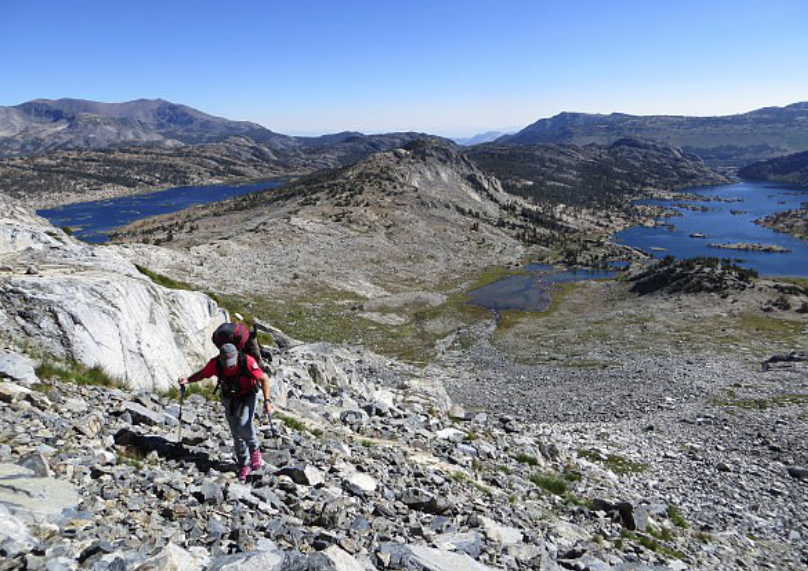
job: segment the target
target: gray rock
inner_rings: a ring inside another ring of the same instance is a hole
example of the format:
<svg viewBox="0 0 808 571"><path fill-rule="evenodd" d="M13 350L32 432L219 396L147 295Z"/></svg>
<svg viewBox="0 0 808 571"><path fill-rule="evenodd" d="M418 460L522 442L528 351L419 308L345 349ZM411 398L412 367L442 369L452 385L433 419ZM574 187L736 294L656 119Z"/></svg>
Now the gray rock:
<svg viewBox="0 0 808 571"><path fill-rule="evenodd" d="M351 425L356 424L363 424L367 422L368 418L368 414L363 410L345 410L340 413L340 419L343 423Z"/></svg>
<svg viewBox="0 0 808 571"><path fill-rule="evenodd" d="M184 549L172 543L168 543L159 554L146 560L135 568L136 571L200 571L205 568L209 561L209 557L205 551L198 548L192 552Z"/></svg>
<svg viewBox="0 0 808 571"><path fill-rule="evenodd" d="M476 457L478 453L477 449L473 446L465 444L458 444L456 449L460 453L467 456Z"/></svg>
<svg viewBox="0 0 808 571"><path fill-rule="evenodd" d="M481 516L479 519L481 526L489 540L505 545L511 545L519 543L523 541L523 535L521 531L515 528L500 524L489 518Z"/></svg>
<svg viewBox="0 0 808 571"><path fill-rule="evenodd" d="M364 566L359 563L354 557L336 545L332 545L326 549L323 553L333 564L334 571L366 571Z"/></svg>
<svg viewBox="0 0 808 571"><path fill-rule="evenodd" d="M227 495L229 500L234 501L241 501L254 502L255 500L250 487L246 485L232 483L228 486Z"/></svg>
<svg viewBox="0 0 808 571"><path fill-rule="evenodd" d="M289 568L283 564L286 558L282 552L277 549L273 550L265 549L265 550L244 554L238 554L217 559L212 561L208 571L279 571Z"/></svg>
<svg viewBox="0 0 808 571"><path fill-rule="evenodd" d="M8 403L12 403L17 402L27 397L32 391L29 389L18 384L10 382L0 382L0 401Z"/></svg>
<svg viewBox="0 0 808 571"><path fill-rule="evenodd" d="M10 512L3 504L0 504L0 550L8 557L13 558L31 551L38 544L37 540L33 536L24 522L13 515Z"/></svg>
<svg viewBox="0 0 808 571"><path fill-rule="evenodd" d="M15 513L29 513L48 516L60 514L63 510L77 507L79 500L79 495L75 487L68 482L56 479L36 477L33 471L17 465L9 464L0 464L0 480L3 484L0 488L0 504L5 504Z"/></svg>
<svg viewBox="0 0 808 571"><path fill-rule="evenodd" d="M466 411L462 406L456 404L451 407L448 414L451 419L462 421L468 421L472 419L474 415L471 413Z"/></svg>
<svg viewBox="0 0 808 571"><path fill-rule="evenodd" d="M448 551L452 551L465 553L471 557L476 559L481 553L483 543L481 534L472 531L463 533L446 533L436 536L433 541L434 545L439 548Z"/></svg>
<svg viewBox="0 0 808 571"><path fill-rule="evenodd" d="M164 414L151 410L140 404L132 402L126 402L122 404L122 412L127 413L130 415L134 424L141 424L149 426L154 426L164 424L166 417Z"/></svg>
<svg viewBox="0 0 808 571"><path fill-rule="evenodd" d="M413 561L417 563L423 571L490 571L492 568L482 564L463 553L455 553L445 550L416 545L409 547Z"/></svg>
<svg viewBox="0 0 808 571"><path fill-rule="evenodd" d="M787 468L787 470L789 475L793 478L800 480L808 480L808 468L797 466L791 466Z"/></svg>
<svg viewBox="0 0 808 571"><path fill-rule="evenodd" d="M206 502L217 504L223 500L224 496L222 486L212 482L204 482L200 488L200 492Z"/></svg>
<svg viewBox="0 0 808 571"><path fill-rule="evenodd" d="M277 474L281 476L286 476L292 479L297 484L315 487L324 483L325 479L321 471L313 466L309 465L295 466L282 468Z"/></svg>
<svg viewBox="0 0 808 571"><path fill-rule="evenodd" d="M454 506L447 500L441 497L434 496L422 489L414 488L403 493L400 498L401 502L410 508L420 511L437 515L441 515L452 511Z"/></svg>
<svg viewBox="0 0 808 571"><path fill-rule="evenodd" d="M435 433L437 438L441 439L448 440L455 442L461 442L465 439L466 435L464 431L450 427L445 429L440 430Z"/></svg>
<svg viewBox="0 0 808 571"><path fill-rule="evenodd" d="M35 371L33 361L26 357L17 353L7 352L0 352L0 378L5 378L23 385L30 386L38 381Z"/></svg>
<svg viewBox="0 0 808 571"><path fill-rule="evenodd" d="M344 479L343 483L343 487L356 495L363 495L372 493L376 491L378 484L374 478L367 474L360 472L353 472Z"/></svg>
<svg viewBox="0 0 808 571"><path fill-rule="evenodd" d="M21 458L17 464L32 471L35 477L40 478L50 478L52 475L49 465L43 454L36 452L32 452Z"/></svg>
<svg viewBox="0 0 808 571"><path fill-rule="evenodd" d="M104 418L102 414L97 412L91 412L74 425L75 429L89 438L95 438L99 434L104 423Z"/></svg>

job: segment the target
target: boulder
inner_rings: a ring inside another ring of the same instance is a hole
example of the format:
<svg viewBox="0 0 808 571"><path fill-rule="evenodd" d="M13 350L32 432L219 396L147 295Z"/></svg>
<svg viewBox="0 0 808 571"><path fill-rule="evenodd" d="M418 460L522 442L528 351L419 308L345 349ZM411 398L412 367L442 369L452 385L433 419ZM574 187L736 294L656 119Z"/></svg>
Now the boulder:
<svg viewBox="0 0 808 571"><path fill-rule="evenodd" d="M0 502L0 551L8 557L12 558L18 555L30 552L38 543L36 539L30 532L28 528L24 522L10 513L10 511Z"/></svg>
<svg viewBox="0 0 808 571"><path fill-rule="evenodd" d="M449 428L443 429L436 432L436 436L440 439L449 440L455 442L461 442L465 439L466 435L464 431L450 427Z"/></svg>
<svg viewBox="0 0 808 571"><path fill-rule="evenodd" d="M23 385L29 386L37 382L38 379L35 373L33 361L26 357L15 352L0 352L0 379L7 379Z"/></svg>
<svg viewBox="0 0 808 571"><path fill-rule="evenodd" d="M18 465L26 468L32 471L37 478L50 478L52 475L48 462L42 454L38 452L33 452L26 455L19 460Z"/></svg>
<svg viewBox="0 0 808 571"><path fill-rule="evenodd" d="M797 466L791 466L787 468L787 470L789 475L793 478L800 480L808 480L808 468Z"/></svg>
<svg viewBox="0 0 808 571"><path fill-rule="evenodd" d="M465 553L455 553L442 549L438 549L417 545L408 547L411 553L412 560L418 564L423 571L490 571L492 568L482 564L475 560Z"/></svg>
<svg viewBox="0 0 808 571"><path fill-rule="evenodd" d="M244 554L242 553L221 558L212 561L208 571L280 571L285 568L285 555L278 549L265 549L264 550Z"/></svg>
<svg viewBox="0 0 808 571"><path fill-rule="evenodd" d="M154 411L140 404L132 402L126 402L122 404L121 411L130 415L134 424L140 424L150 426L165 424L166 416L162 413Z"/></svg>
<svg viewBox="0 0 808 571"><path fill-rule="evenodd" d="M406 491L401 495L400 500L404 504L411 509L437 515L441 515L451 512L455 507L449 501L443 498L435 496L422 489L417 488L413 488Z"/></svg>
<svg viewBox="0 0 808 571"><path fill-rule="evenodd" d="M11 382L0 382L0 401L8 403L17 402L27 397L32 391L27 388Z"/></svg>
<svg viewBox="0 0 808 571"><path fill-rule="evenodd" d="M481 534L474 532L466 532L464 533L446 533L436 536L433 541L434 545L439 548L448 551L461 552L466 554L473 558L477 558L481 552L483 543Z"/></svg>
<svg viewBox="0 0 808 571"><path fill-rule="evenodd" d="M332 545L323 552L326 557L333 563L334 571L366 571L364 566L359 563L354 557L336 545Z"/></svg>
<svg viewBox="0 0 808 571"><path fill-rule="evenodd" d="M489 518L481 516L479 518L481 526L489 540L505 545L513 545L522 542L523 536L522 532L515 528L502 525Z"/></svg>
<svg viewBox="0 0 808 571"><path fill-rule="evenodd" d="M77 431L89 438L95 438L100 432L104 422L104 418L102 414L98 412L91 412L85 416L78 422L74 426Z"/></svg>
<svg viewBox="0 0 808 571"><path fill-rule="evenodd" d="M188 551L170 542L159 554L146 560L136 567L136 571L202 571L210 560L207 554L203 549L197 549Z"/></svg>
<svg viewBox="0 0 808 571"><path fill-rule="evenodd" d="M325 480L321 471L312 465L305 465L301 466L294 466L286 467L280 470L276 475L283 476L288 476L294 482L299 485L314 486L321 485Z"/></svg>
<svg viewBox="0 0 808 571"><path fill-rule="evenodd" d="M37 477L34 471L18 465L10 464L0 464L0 480L3 484L0 488L0 503L9 507L13 513L29 514L33 516L53 516L61 514L63 510L76 507L80 499L76 489L73 485L65 481L49 478Z"/></svg>
<svg viewBox="0 0 808 571"><path fill-rule="evenodd" d="M343 487L352 493L359 495L369 494L375 492L378 485L375 479L369 475L361 472L353 472L347 476L343 482Z"/></svg>

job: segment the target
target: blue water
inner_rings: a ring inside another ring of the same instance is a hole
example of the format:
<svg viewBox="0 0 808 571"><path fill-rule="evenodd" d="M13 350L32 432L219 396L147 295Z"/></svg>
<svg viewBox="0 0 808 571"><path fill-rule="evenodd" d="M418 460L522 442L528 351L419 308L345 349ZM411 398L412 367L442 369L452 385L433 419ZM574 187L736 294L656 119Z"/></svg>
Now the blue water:
<svg viewBox="0 0 808 571"><path fill-rule="evenodd" d="M469 303L476 306L497 311L511 310L534 311L544 311L548 308L550 301L550 293L556 284L594 279L613 278L617 273L613 271L579 269L559 270L550 266L537 264L528 264L524 269L529 273L522 275L510 276L471 292Z"/></svg>
<svg viewBox="0 0 808 571"><path fill-rule="evenodd" d="M797 209L808 200L808 191L776 183L762 182L742 182L737 184L690 189L685 191L709 198L739 199L737 202L697 201L640 201L647 204L657 204L679 211L682 215L662 219L673 226L649 228L636 226L616 234L615 240L619 243L638 248L658 258L669 254L679 258L707 256L739 260L741 266L753 268L761 275L774 276L808 277L808 242L771 230L753 222L758 219L780 211ZM709 243L734 243L738 242L779 245L792 251L788 253L751 252L710 248ZM708 212L697 212L674 206L681 203L708 207ZM707 238L691 238L692 233L706 234Z"/></svg>
<svg viewBox="0 0 808 571"><path fill-rule="evenodd" d="M44 217L57 227L70 227L77 238L90 243L104 243L109 240L108 233L115 229L145 218L175 212L196 205L214 202L260 190L277 187L284 181L275 179L244 185L185 186L172 188L152 193L97 201L70 204L52 209L37 210L37 214Z"/></svg>

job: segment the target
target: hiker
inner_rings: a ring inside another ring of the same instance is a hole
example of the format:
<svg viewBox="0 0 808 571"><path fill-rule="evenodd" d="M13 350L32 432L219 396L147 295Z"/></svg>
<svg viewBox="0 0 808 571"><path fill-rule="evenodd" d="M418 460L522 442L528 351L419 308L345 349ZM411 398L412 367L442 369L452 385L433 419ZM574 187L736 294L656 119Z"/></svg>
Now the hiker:
<svg viewBox="0 0 808 571"><path fill-rule="evenodd" d="M262 459L258 439L253 422L259 384L263 393L263 406L265 414L271 414L269 377L252 356L240 352L233 343L225 343L220 348L219 356L213 358L200 370L188 377L179 379L180 386L216 376L218 380L217 388L221 390L221 399L234 443L236 458L239 466L238 477L241 482L245 481L248 475L262 466Z"/></svg>

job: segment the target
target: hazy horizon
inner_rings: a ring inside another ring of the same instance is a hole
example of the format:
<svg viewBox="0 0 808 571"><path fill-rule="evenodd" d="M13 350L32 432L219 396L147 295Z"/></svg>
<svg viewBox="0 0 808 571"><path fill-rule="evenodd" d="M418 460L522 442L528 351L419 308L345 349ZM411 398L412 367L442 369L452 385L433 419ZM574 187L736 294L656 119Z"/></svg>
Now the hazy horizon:
<svg viewBox="0 0 808 571"><path fill-rule="evenodd" d="M13 105L37 98L76 98L110 102L161 98L230 119L252 121L280 133L313 135L350 130L363 132L420 131L451 137L468 137L487 131L512 131L563 111L644 115L729 115L808 100L808 34L804 34L808 3L797 0L702 2L687 0L671 5L632 0L606 4L589 0L561 4L521 1L496 6L484 1L411 2L404 4L308 1L292 5L257 2L234 3L222 11L220 2L142 2L132 6L88 0L79 2L10 3L0 7L0 48L16 55L0 64L4 78L2 105Z"/></svg>

